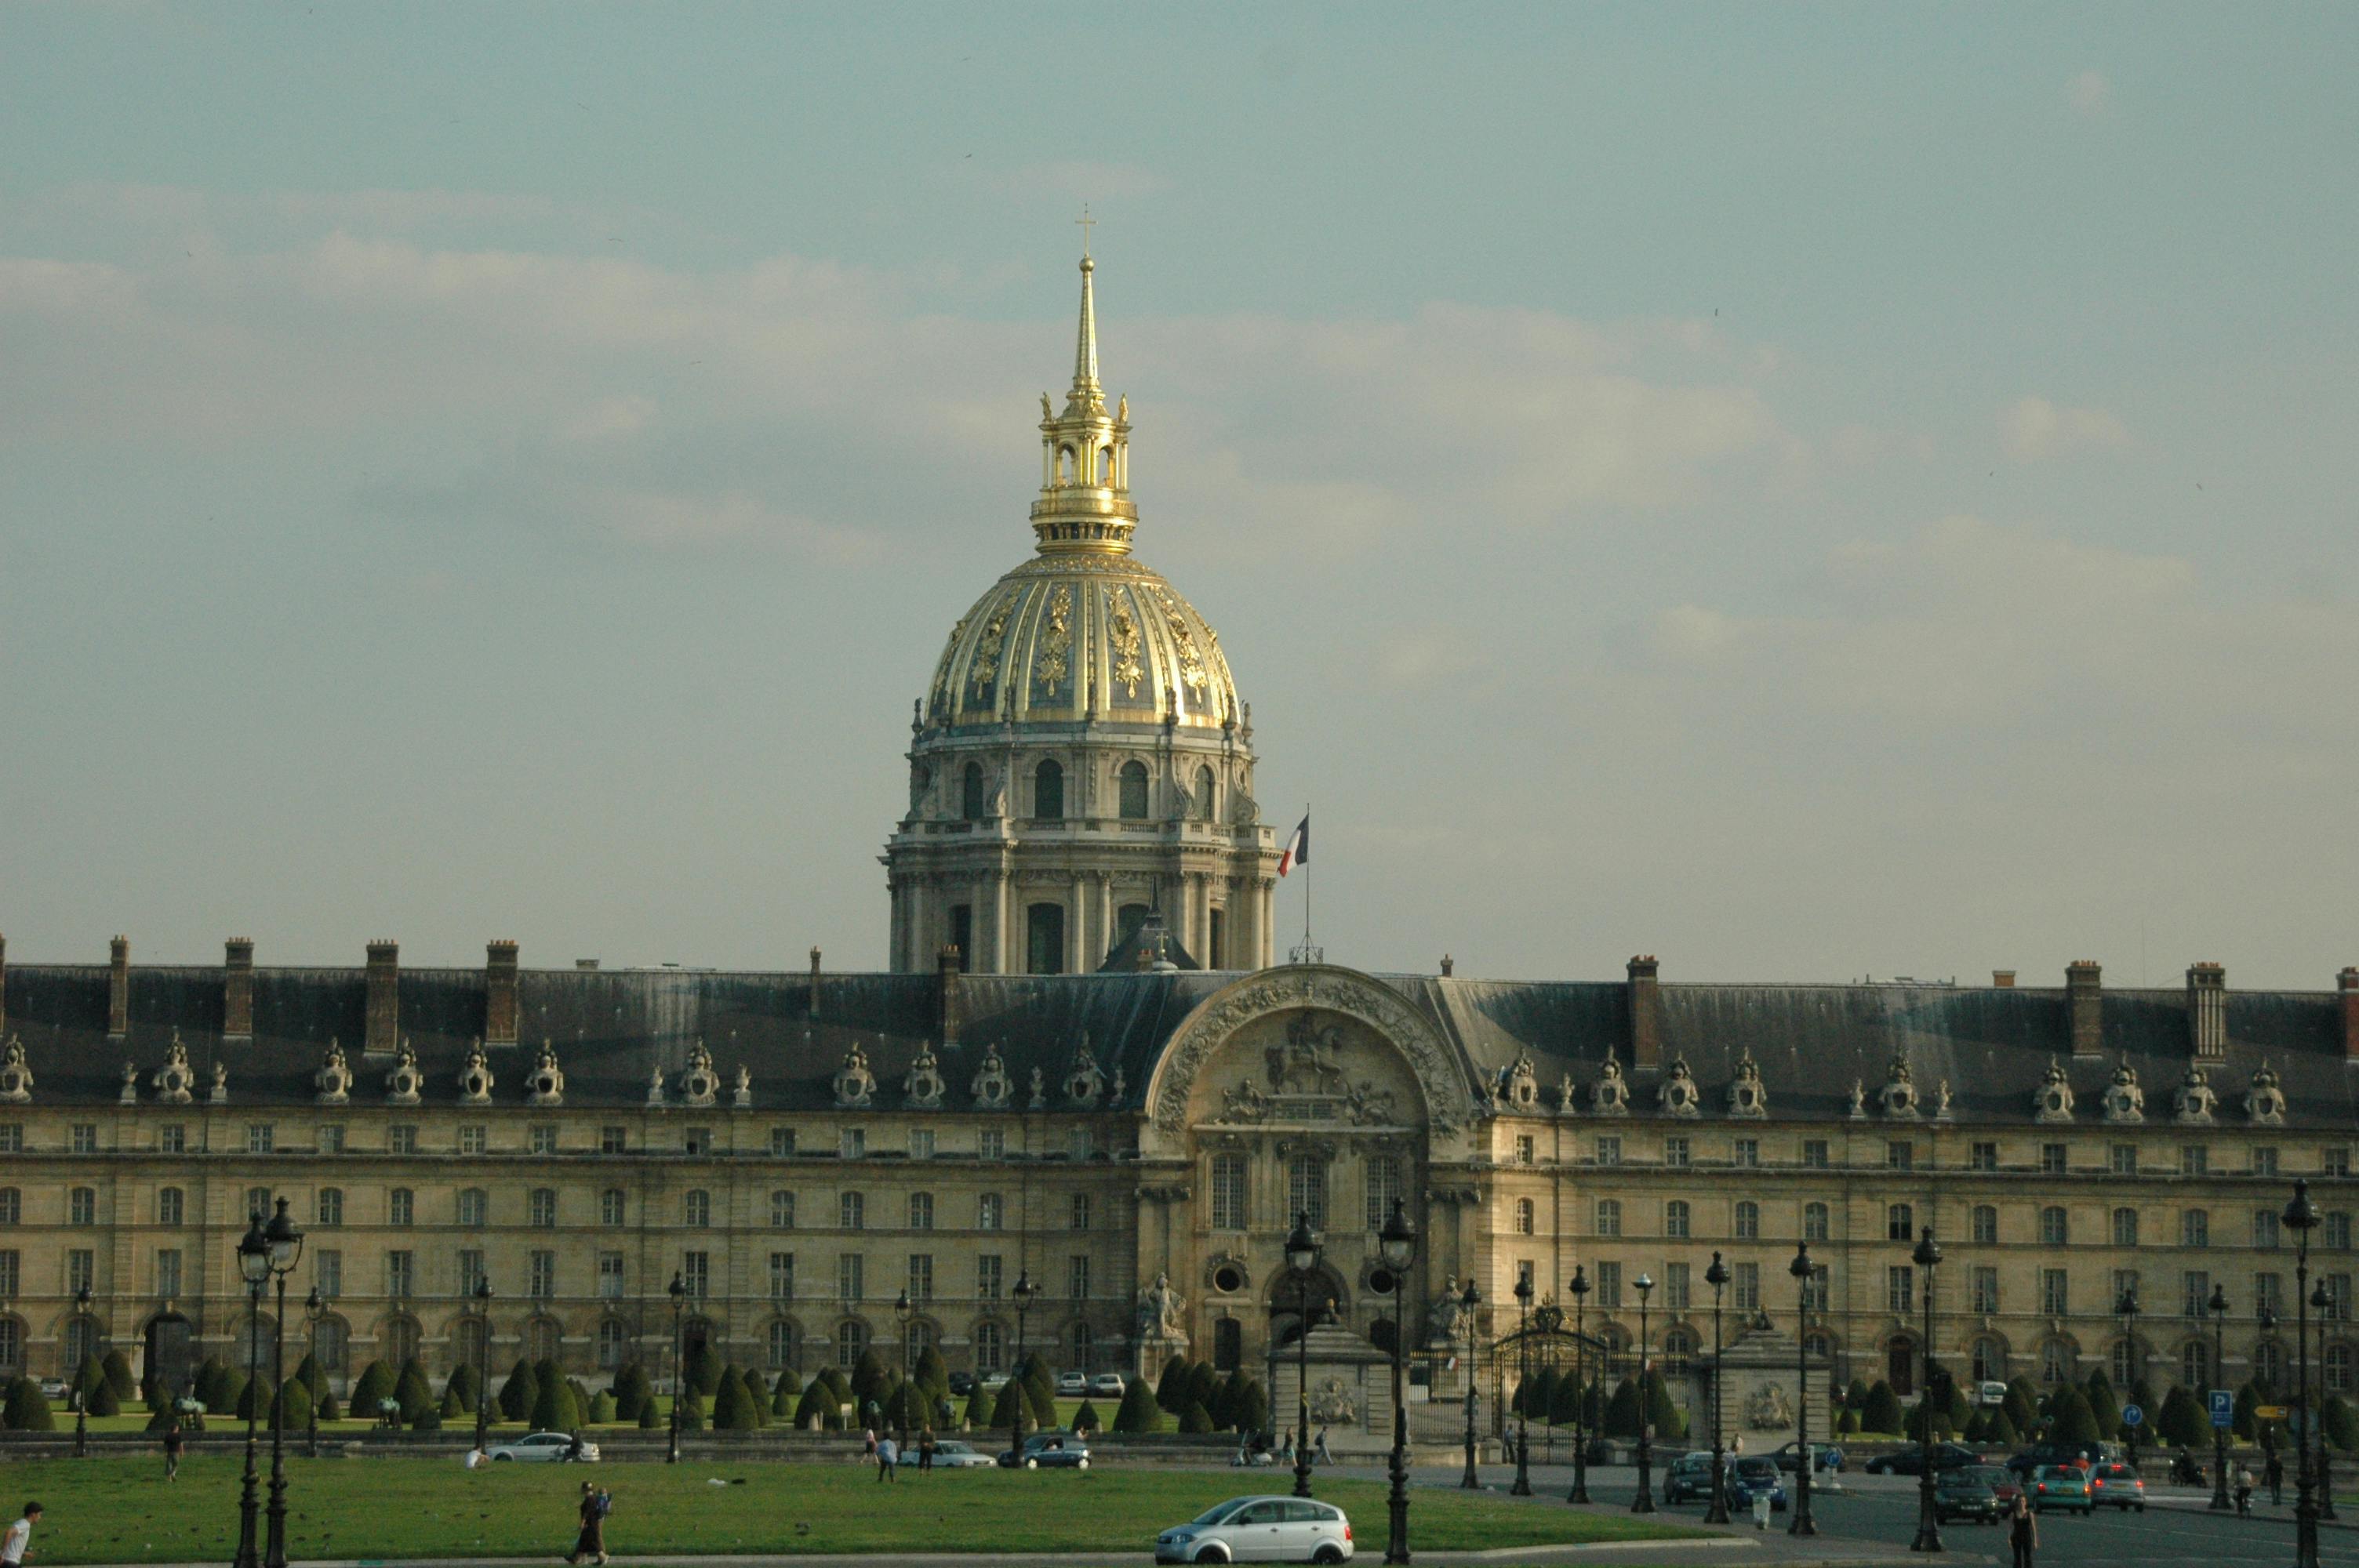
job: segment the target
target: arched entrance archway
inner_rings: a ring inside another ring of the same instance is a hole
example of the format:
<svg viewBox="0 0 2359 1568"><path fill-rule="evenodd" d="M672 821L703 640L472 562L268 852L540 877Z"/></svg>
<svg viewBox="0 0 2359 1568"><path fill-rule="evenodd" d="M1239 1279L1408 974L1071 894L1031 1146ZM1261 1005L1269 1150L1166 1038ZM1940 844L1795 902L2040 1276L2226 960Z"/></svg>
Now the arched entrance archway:
<svg viewBox="0 0 2359 1568"><path fill-rule="evenodd" d="M162 1389L174 1401L190 1394L195 1368L192 1324L176 1310L159 1314L147 1324L143 1338L143 1368L146 1378Z"/></svg>

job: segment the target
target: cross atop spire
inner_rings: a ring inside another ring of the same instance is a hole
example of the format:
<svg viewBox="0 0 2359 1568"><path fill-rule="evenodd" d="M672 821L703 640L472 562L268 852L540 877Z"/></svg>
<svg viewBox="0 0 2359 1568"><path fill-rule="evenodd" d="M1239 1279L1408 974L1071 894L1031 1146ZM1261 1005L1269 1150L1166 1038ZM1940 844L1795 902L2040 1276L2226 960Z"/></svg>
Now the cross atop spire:
<svg viewBox="0 0 2359 1568"><path fill-rule="evenodd" d="M1075 222L1084 230L1084 260L1090 256L1091 229L1097 221L1091 216L1088 205L1085 201L1083 216Z"/></svg>

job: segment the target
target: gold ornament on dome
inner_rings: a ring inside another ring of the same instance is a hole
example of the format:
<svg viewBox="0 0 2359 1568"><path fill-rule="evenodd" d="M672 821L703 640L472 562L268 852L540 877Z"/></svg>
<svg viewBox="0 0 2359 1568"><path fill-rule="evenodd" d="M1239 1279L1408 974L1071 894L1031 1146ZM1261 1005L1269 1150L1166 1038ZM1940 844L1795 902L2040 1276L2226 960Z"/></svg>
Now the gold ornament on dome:
<svg viewBox="0 0 2359 1568"><path fill-rule="evenodd" d="M1196 695L1201 696L1208 681L1204 662L1177 600L1167 589L1158 586L1152 589L1162 608L1169 629L1179 650L1181 681Z"/></svg>
<svg viewBox="0 0 2359 1568"><path fill-rule="evenodd" d="M1072 600L1069 589L1060 583L1051 596L1048 614L1049 627L1041 641L1039 653L1036 660L1036 672L1045 692L1054 697L1069 672L1068 652L1071 645L1070 622Z"/></svg>
<svg viewBox="0 0 2359 1568"><path fill-rule="evenodd" d="M978 642L971 670L973 693L978 699L989 689L998 671L997 659L1003 643L1007 612L1003 606L994 613Z"/></svg>
<svg viewBox="0 0 2359 1568"><path fill-rule="evenodd" d="M1115 657L1113 677L1123 684L1128 697L1135 698L1145 673L1138 657L1141 648L1140 631L1127 610L1118 604L1114 611L1110 626L1110 640Z"/></svg>

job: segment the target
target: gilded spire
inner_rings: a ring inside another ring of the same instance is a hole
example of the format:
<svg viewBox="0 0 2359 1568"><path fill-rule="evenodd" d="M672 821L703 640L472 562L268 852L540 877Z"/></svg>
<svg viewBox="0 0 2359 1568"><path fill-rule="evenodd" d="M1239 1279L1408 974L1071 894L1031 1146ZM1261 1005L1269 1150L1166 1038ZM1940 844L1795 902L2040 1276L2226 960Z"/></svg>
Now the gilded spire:
<svg viewBox="0 0 2359 1568"><path fill-rule="evenodd" d="M1126 553L1137 514L1128 497L1127 443L1129 429L1126 398L1116 415L1108 413L1100 379L1093 296L1094 264L1085 243L1072 384L1062 413L1052 412L1047 394L1042 395L1043 481L1041 495L1032 508L1032 522L1041 549Z"/></svg>
<svg viewBox="0 0 2359 1568"><path fill-rule="evenodd" d="M1074 373L1068 404L1068 413L1103 407L1103 390L1100 384L1096 330L1094 319L1093 276L1095 265L1086 251L1080 263L1082 287Z"/></svg>

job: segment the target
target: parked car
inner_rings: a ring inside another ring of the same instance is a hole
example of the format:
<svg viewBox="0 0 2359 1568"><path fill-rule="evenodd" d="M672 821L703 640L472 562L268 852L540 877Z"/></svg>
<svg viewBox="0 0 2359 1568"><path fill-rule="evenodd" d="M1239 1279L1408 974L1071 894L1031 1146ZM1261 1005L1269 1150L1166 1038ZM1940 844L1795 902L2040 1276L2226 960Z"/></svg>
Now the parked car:
<svg viewBox="0 0 2359 1568"><path fill-rule="evenodd" d="M1352 1530L1346 1515L1332 1504L1288 1497L1257 1496L1234 1498L1220 1503L1188 1523L1162 1531L1156 1540L1155 1555L1158 1563L1220 1563L1268 1561L1335 1564L1349 1561L1354 1552Z"/></svg>
<svg viewBox="0 0 2359 1568"><path fill-rule="evenodd" d="M954 1396L964 1397L972 1393L976 1384L975 1376L968 1371L951 1372L947 1381L948 1391Z"/></svg>
<svg viewBox="0 0 2359 1568"><path fill-rule="evenodd" d="M1976 1385L1977 1403L1985 1408L1992 1408L2003 1405L2008 1390L2007 1383L1997 1380L1984 1380Z"/></svg>
<svg viewBox="0 0 2359 1568"><path fill-rule="evenodd" d="M951 1439L937 1441L934 1463L937 1466L950 1468L994 1467L995 1462L991 1457L962 1440Z"/></svg>
<svg viewBox="0 0 2359 1568"><path fill-rule="evenodd" d="M2114 1506L2121 1511L2144 1511L2146 1507L2145 1485L2137 1471L2127 1464L2107 1463L2093 1465L2089 1474L2090 1487L2094 1504Z"/></svg>
<svg viewBox="0 0 2359 1568"><path fill-rule="evenodd" d="M1110 1371L1096 1374L1088 1380L1087 1391L1092 1396L1119 1399L1126 1393L1127 1383L1121 1374Z"/></svg>
<svg viewBox="0 0 2359 1568"><path fill-rule="evenodd" d="M575 1439L569 1433L551 1432L536 1432L512 1442L489 1446L486 1453L491 1461L557 1462L571 1459L580 1462L599 1462L601 1455L597 1444L585 1441L581 1443L578 1454L574 1452Z"/></svg>
<svg viewBox="0 0 2359 1568"><path fill-rule="evenodd" d="M1941 1523L1966 1521L1996 1525L2002 1517L2003 1506L1990 1477L2007 1474L1995 1466L1971 1466L1940 1473L1936 1477L1934 1498L1936 1519Z"/></svg>
<svg viewBox="0 0 2359 1568"><path fill-rule="evenodd" d="M1082 1397L1088 1392L1088 1380L1084 1374L1077 1371L1066 1371L1058 1375L1055 1380L1055 1392L1061 1397Z"/></svg>
<svg viewBox="0 0 2359 1568"><path fill-rule="evenodd" d="M1846 1456L1841 1446L1829 1443L1815 1443L1810 1445L1815 1452L1816 1474L1840 1473L1845 1467ZM1800 1444L1789 1442L1775 1451L1772 1456L1780 1471L1796 1473L1799 1461Z"/></svg>
<svg viewBox="0 0 2359 1568"><path fill-rule="evenodd" d="M2044 1512L2052 1508L2075 1510L2086 1516L2093 1510L2089 1474L2075 1465L2040 1465L2028 1483L2032 1508L2035 1512Z"/></svg>
<svg viewBox="0 0 2359 1568"><path fill-rule="evenodd" d="M1912 1444L1907 1448L1869 1459L1864 1467L1867 1473L1914 1476L1922 1475L1926 1454L1921 1445ZM1974 1449L1952 1441L1935 1444L1931 1453L1935 1474L1956 1468L1979 1465L1986 1463L1984 1456Z"/></svg>
<svg viewBox="0 0 2359 1568"><path fill-rule="evenodd" d="M1668 1505L1709 1498L1711 1489L1711 1455L1708 1450L1681 1454L1671 1460L1666 1470L1662 1488L1662 1501Z"/></svg>
<svg viewBox="0 0 2359 1568"><path fill-rule="evenodd" d="M1026 1439L1020 1456L1013 1450L1002 1451L997 1463L1003 1467L1019 1467L1027 1469L1064 1467L1085 1468L1089 1465L1089 1452L1086 1443L1076 1434L1059 1432L1035 1433Z"/></svg>
<svg viewBox="0 0 2359 1568"><path fill-rule="evenodd" d="M2081 1464L2083 1460L2092 1465L2116 1462L2121 1458L2120 1450L2114 1444L2097 1442L2077 1443L2042 1443L2033 1444L2005 1461L2006 1467L2027 1482L2035 1477L2037 1471L2047 1466Z"/></svg>
<svg viewBox="0 0 2359 1568"><path fill-rule="evenodd" d="M39 1380L38 1386L44 1398L50 1400L63 1400L68 1392L68 1385L64 1380L54 1378L46 1378Z"/></svg>
<svg viewBox="0 0 2359 1568"><path fill-rule="evenodd" d="M1757 1498L1767 1495L1772 1512L1784 1511L1788 1500L1780 1473L1771 1456L1764 1455L1739 1456L1730 1461L1723 1476L1727 1505L1732 1512L1751 1510Z"/></svg>

